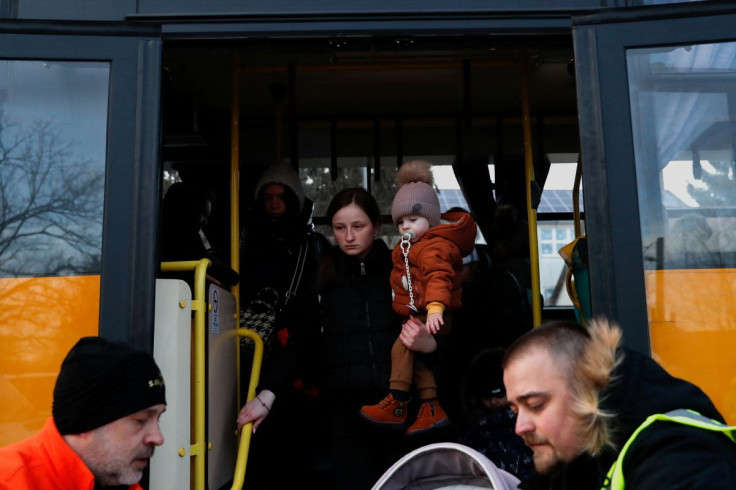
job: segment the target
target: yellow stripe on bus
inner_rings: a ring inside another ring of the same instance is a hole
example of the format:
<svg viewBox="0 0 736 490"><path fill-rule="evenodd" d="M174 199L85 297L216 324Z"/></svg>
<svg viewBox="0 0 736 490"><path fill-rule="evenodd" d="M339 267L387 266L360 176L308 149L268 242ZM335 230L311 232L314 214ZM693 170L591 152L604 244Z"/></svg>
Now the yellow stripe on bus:
<svg viewBox="0 0 736 490"><path fill-rule="evenodd" d="M646 271L645 276L651 340L652 356L673 375L691 381L703 389L711 398L728 423L736 424L736 316L736 269L691 269L687 270L658 270Z"/></svg>
<svg viewBox="0 0 736 490"><path fill-rule="evenodd" d="M17 441L36 433L50 414L53 388L62 360L68 351L81 336L98 335L100 287L100 275L90 276L45 277L0 279L0 386L0 447Z"/></svg>

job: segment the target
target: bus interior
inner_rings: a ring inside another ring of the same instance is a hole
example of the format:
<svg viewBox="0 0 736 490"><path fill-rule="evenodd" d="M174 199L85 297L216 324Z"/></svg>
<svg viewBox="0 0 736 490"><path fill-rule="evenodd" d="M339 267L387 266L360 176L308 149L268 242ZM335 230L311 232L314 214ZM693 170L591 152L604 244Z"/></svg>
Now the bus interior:
<svg viewBox="0 0 736 490"><path fill-rule="evenodd" d="M383 217L382 238L391 247L399 240L390 218L397 167L414 158L431 162L442 211L459 206L471 211L479 227L478 244L489 245L497 232L494 222L500 208L515 217L515 258L507 263L537 311L537 319L576 318L564 285L568 268L557 251L582 232L574 226L573 186L578 165L579 147L573 50L570 36L528 39L478 36L398 36L251 40L205 44L182 41L165 44L162 79L162 198L174 182L195 182L209 197L212 205L205 232L217 259L238 269L233 213L238 214L239 229L254 198L256 183L267 165L283 161L298 168L305 195L314 201L313 223L328 239L333 237L324 213L332 196L343 187L363 186L377 198ZM207 332L207 394L199 398L219 400L217 406L207 402L207 440L214 443L207 455L208 487L228 486L235 464L238 482L244 441L238 454L230 431L234 404L221 402L246 397L244 380L233 383L232 354L213 336L211 319ZM190 350L189 344L179 345L164 331L158 315L166 316L159 302L168 294L157 288L156 342L162 339L175 357ZM171 453L170 462L160 455L152 468L152 486L158 485L162 474L187 474L186 469L171 471L185 462ZM189 381L162 369L175 393L185 392ZM224 310L229 295L223 291L206 301ZM535 296L532 258L537 258L541 279ZM535 183L527 203L526 172L532 171ZM204 473L201 461L193 461L192 475ZM530 254L530 243L539 236L539 254ZM233 166L239 171L239 186L231 183ZM530 221L538 226L532 240L526 227ZM154 354L166 364L163 348L154 347ZM216 321L222 337L228 321ZM170 433L186 433L186 426L168 429ZM551 190L544 190L547 178L556 181ZM181 358L173 363L187 367L189 360ZM242 391L235 397L231 388L236 383ZM202 409L192 405L192 419ZM185 448L187 440L171 442ZM230 198L237 188L236 205ZM169 316L181 315L175 308Z"/></svg>
<svg viewBox="0 0 736 490"><path fill-rule="evenodd" d="M565 266L557 250L574 239L572 190L579 149L573 53L570 36L528 39L481 36L396 36L253 40L207 44L173 40L164 50L163 87L162 197L170 183L189 178L203 184L214 198L207 234L213 246L229 262L230 174L234 97L239 98L239 194L241 219L253 199L255 184L264 168L275 161L287 162L298 168L305 192L315 203L314 224L328 238L332 236L323 215L333 193L348 186L365 186L377 199L386 218L383 234L389 246L398 240L389 218L396 170L400 163L417 158L432 162L443 211L456 205L472 211L481 231L481 244L491 234L496 203L512 207L521 222L527 222L523 105L527 96L531 151L536 184L541 192L550 171L556 180L549 191L537 193L539 220L543 304L551 315L570 314L570 302L564 289Z"/></svg>

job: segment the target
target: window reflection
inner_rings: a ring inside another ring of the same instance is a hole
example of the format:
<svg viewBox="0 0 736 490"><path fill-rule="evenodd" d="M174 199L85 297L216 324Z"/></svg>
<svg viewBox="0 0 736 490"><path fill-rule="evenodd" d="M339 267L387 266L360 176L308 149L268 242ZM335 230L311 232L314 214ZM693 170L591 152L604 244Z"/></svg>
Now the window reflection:
<svg viewBox="0 0 736 490"><path fill-rule="evenodd" d="M704 389L729 421L736 415L732 401L733 377L714 373L734 373L733 348L736 343L736 308L732 299L736 293L736 187L734 175L736 137L736 42L630 50L627 54L635 162L645 270L644 275L652 355L673 375L687 379Z"/></svg>
<svg viewBox="0 0 736 490"><path fill-rule="evenodd" d="M711 44L630 50L628 60L635 149L645 264L648 269L683 268L734 267L736 247L736 188L734 150L736 145L736 43Z"/></svg>
<svg viewBox="0 0 736 490"><path fill-rule="evenodd" d="M0 60L0 192L4 196L3 211L0 221L0 277L54 276L100 273L109 64L102 62L15 61Z"/></svg>

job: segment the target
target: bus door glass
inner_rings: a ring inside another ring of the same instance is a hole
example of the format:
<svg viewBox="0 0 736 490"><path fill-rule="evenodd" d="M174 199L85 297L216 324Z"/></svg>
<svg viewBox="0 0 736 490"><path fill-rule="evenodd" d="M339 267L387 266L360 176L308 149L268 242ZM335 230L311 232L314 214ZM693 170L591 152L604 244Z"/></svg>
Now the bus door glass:
<svg viewBox="0 0 736 490"><path fill-rule="evenodd" d="M105 52L105 42L82 37L54 35L1 34L0 41L0 302L0 388L3 409L0 413L0 447L35 434L50 414L53 387L60 365L67 351L81 336L100 334L101 302L104 252L103 248L104 222L115 228L115 192L107 192L106 187L117 173L109 168L120 145L119 136L112 146L110 133L117 125L109 122L117 104L112 102L115 54ZM126 199L131 201L129 188Z"/></svg>
<svg viewBox="0 0 736 490"><path fill-rule="evenodd" d="M736 399L729 400L736 392L736 364L733 350L736 342L736 218L736 41L627 50L627 59L641 228L647 302L653 355L662 359L675 376L692 378L715 398L722 410L731 406L731 421L736 413Z"/></svg>
<svg viewBox="0 0 736 490"><path fill-rule="evenodd" d="M0 332L3 338L0 371L4 392L14 394L9 401L18 413L3 410L2 424L13 421L16 414L23 417L15 422L26 422L29 418L42 416L49 401L62 355L80 336L97 334L101 256L109 63L45 60L6 60L0 60L0 191L3 197L3 210L0 219L0 295L3 305ZM16 437L12 432L0 434L0 445Z"/></svg>
<svg viewBox="0 0 736 490"><path fill-rule="evenodd" d="M647 16L616 26L633 34L619 44L621 78L599 78L601 99L606 97L606 83L619 82L627 95L628 121L606 116L607 106L602 104L604 134L607 124L626 124L631 140L605 141L607 145L627 145L633 160L633 179L618 182L619 188L608 187L611 213L616 213L617 205L614 193L635 191L637 227L643 283L651 355L674 375L694 382L705 390L729 422L736 423L736 304L733 300L736 294L736 40L723 35L734 23L734 13L695 17L683 6L666 10L674 15L666 20L662 9L646 9ZM618 161L607 151L603 151L608 173L628 171L625 156ZM616 281L629 280L627 275L616 272ZM626 254L624 247L612 250L614 254ZM598 63L615 63L598 56ZM616 224L612 223L610 234L616 233Z"/></svg>

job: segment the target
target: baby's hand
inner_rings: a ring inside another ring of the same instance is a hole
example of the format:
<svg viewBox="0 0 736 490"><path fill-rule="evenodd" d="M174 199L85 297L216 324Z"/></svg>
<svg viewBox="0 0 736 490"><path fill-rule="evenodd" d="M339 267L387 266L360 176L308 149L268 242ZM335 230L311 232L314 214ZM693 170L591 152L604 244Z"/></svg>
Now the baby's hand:
<svg viewBox="0 0 736 490"><path fill-rule="evenodd" d="M436 334L439 330L442 325L444 325L443 317L442 313L433 313L428 315L427 316L425 324L428 333L432 334Z"/></svg>

